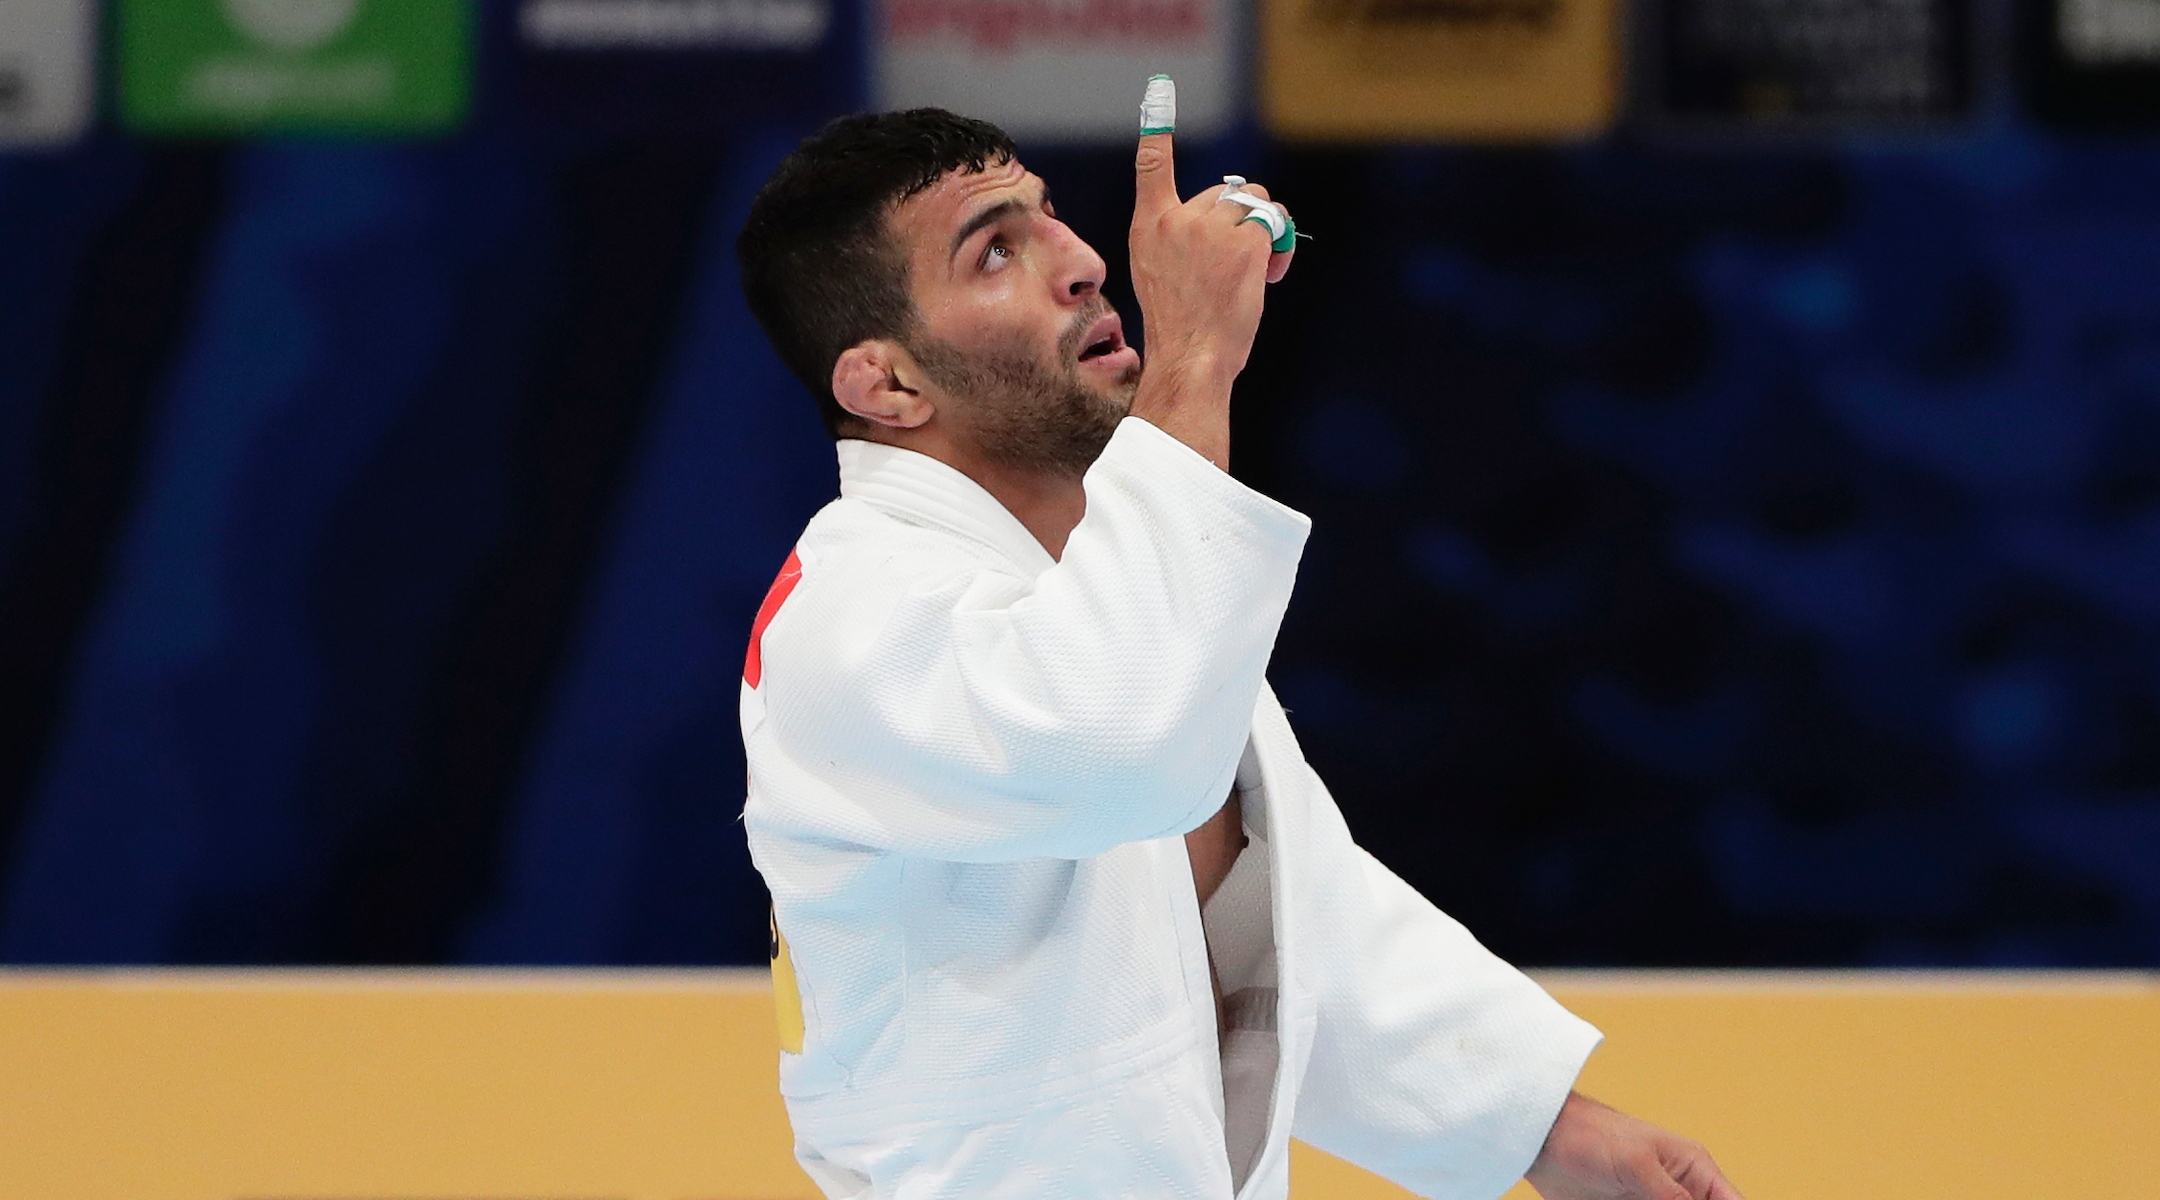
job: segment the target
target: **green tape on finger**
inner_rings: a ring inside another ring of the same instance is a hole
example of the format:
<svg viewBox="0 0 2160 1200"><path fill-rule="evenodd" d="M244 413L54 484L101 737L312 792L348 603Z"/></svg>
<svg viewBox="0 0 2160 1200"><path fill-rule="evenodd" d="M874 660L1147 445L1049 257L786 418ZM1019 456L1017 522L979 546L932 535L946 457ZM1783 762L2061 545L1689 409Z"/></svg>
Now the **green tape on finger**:
<svg viewBox="0 0 2160 1200"><path fill-rule="evenodd" d="M1275 252L1289 252L1295 248L1297 233L1294 219L1286 213L1280 213L1279 218L1282 227L1278 233L1275 221L1269 220L1259 209L1253 209L1243 220L1262 224L1271 234L1271 250Z"/></svg>
<svg viewBox="0 0 2160 1200"><path fill-rule="evenodd" d="M1225 189L1219 199L1218 203L1235 203L1248 208L1248 215L1242 220L1257 222L1263 225L1271 239L1271 249L1277 252L1287 252L1293 249L1297 235L1294 221L1281 206L1245 191L1247 182L1243 176L1225 175L1224 179Z"/></svg>

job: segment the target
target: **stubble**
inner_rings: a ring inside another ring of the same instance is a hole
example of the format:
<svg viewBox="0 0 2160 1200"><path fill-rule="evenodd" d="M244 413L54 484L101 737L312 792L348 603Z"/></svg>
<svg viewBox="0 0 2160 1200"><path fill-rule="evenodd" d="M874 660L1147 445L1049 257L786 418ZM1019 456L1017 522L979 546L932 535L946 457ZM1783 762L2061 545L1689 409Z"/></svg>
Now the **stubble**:
<svg viewBox="0 0 2160 1200"><path fill-rule="evenodd" d="M1003 465L1079 477L1096 460L1129 410L1142 368L1136 366L1119 379L1111 396L1088 387L1079 377L1077 362L1081 339L1093 321L1113 310L1106 300L1097 297L1078 314L1061 336L1052 362L1046 363L1020 339L975 354L922 334L908 339L907 348L931 380L950 395L964 399L967 406L966 423L983 457Z"/></svg>

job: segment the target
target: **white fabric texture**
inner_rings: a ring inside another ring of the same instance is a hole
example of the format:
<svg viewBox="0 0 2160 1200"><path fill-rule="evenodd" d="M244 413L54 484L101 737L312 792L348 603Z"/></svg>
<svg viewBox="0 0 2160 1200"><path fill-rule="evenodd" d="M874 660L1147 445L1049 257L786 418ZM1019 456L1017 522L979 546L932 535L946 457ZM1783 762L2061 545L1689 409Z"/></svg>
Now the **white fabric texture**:
<svg viewBox="0 0 2160 1200"><path fill-rule="evenodd" d="M1139 1197L1276 1200L1287 1195L1291 1133L1432 1197L1488 1200L1525 1170L1598 1036L1354 845L1332 799L1307 765L1263 676L1309 529L1305 518L1248 489L1149 423L1127 418L1085 480L1087 511L1056 561L998 501L961 473L924 455L864 442L841 442L842 496L813 518L796 547L802 576L761 631L759 677L741 690L750 779L744 822L799 981L806 1030L801 1054L781 1053L781 1082L804 1167L830 1197L950 1200ZM1218 809L1236 780L1266 876L1225 887L1202 920L1182 837ZM1233 1030L1218 1044L1207 931L1218 929Z"/></svg>

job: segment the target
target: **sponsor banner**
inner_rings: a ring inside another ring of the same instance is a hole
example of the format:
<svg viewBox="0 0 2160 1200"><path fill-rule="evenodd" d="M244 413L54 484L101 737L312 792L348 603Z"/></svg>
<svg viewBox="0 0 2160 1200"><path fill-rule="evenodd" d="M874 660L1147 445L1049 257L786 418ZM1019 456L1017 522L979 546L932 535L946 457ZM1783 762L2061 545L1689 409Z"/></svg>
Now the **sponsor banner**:
<svg viewBox="0 0 2160 1200"><path fill-rule="evenodd" d="M1263 29L1265 118L1272 132L1293 139L1438 139L1509 140L1565 138L1592 134L1611 124L1617 105L1619 66L1616 0L1267 0Z"/></svg>
<svg viewBox="0 0 2160 1200"><path fill-rule="evenodd" d="M1152 74L1170 74L1179 86L1178 134L1190 138L1218 133L1233 123L1242 102L1241 54L1244 7L1234 0L875 0L874 98L883 110L933 105L995 122L1019 138L1079 142L1119 142L1136 137L1142 87Z"/></svg>
<svg viewBox="0 0 2160 1200"><path fill-rule="evenodd" d="M465 0L121 0L119 19L122 112L129 125L143 132L169 134L335 131L378 133L428 133L448 130L462 118L469 98L470 18Z"/></svg>
<svg viewBox="0 0 2160 1200"><path fill-rule="evenodd" d="M1835 124L1937 123L1964 115L1971 103L1974 23L1969 0L1664 0L1650 9L1646 44L1651 62L1646 83L1652 117L1678 123L1769 129Z"/></svg>
<svg viewBox="0 0 2160 1200"><path fill-rule="evenodd" d="M2025 59L2023 76L2030 105L2043 122L2072 131L2136 133L2160 129L2160 0L2031 0L2024 9L2018 43Z"/></svg>
<svg viewBox="0 0 2160 1200"><path fill-rule="evenodd" d="M520 0L517 15L521 84L530 108L573 124L619 130L710 130L730 127L748 119L821 115L854 107L860 102L860 0Z"/></svg>
<svg viewBox="0 0 2160 1200"><path fill-rule="evenodd" d="M0 0L0 147L50 145L72 141L88 129L95 111L94 61L97 14L96 0Z"/></svg>

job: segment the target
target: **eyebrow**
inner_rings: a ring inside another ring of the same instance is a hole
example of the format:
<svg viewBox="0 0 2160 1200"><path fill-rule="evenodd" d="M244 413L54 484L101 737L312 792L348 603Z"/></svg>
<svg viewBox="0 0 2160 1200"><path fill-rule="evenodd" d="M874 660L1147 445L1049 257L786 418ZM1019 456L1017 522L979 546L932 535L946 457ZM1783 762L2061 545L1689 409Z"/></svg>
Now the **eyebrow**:
<svg viewBox="0 0 2160 1200"><path fill-rule="evenodd" d="M1027 211L1030 206L1026 200L1015 197L991 206L974 215L956 232L951 241L948 257L956 255L969 238L984 228L997 223L1016 213ZM1043 184L1038 202L1045 210L1050 206L1050 196L1048 186Z"/></svg>

